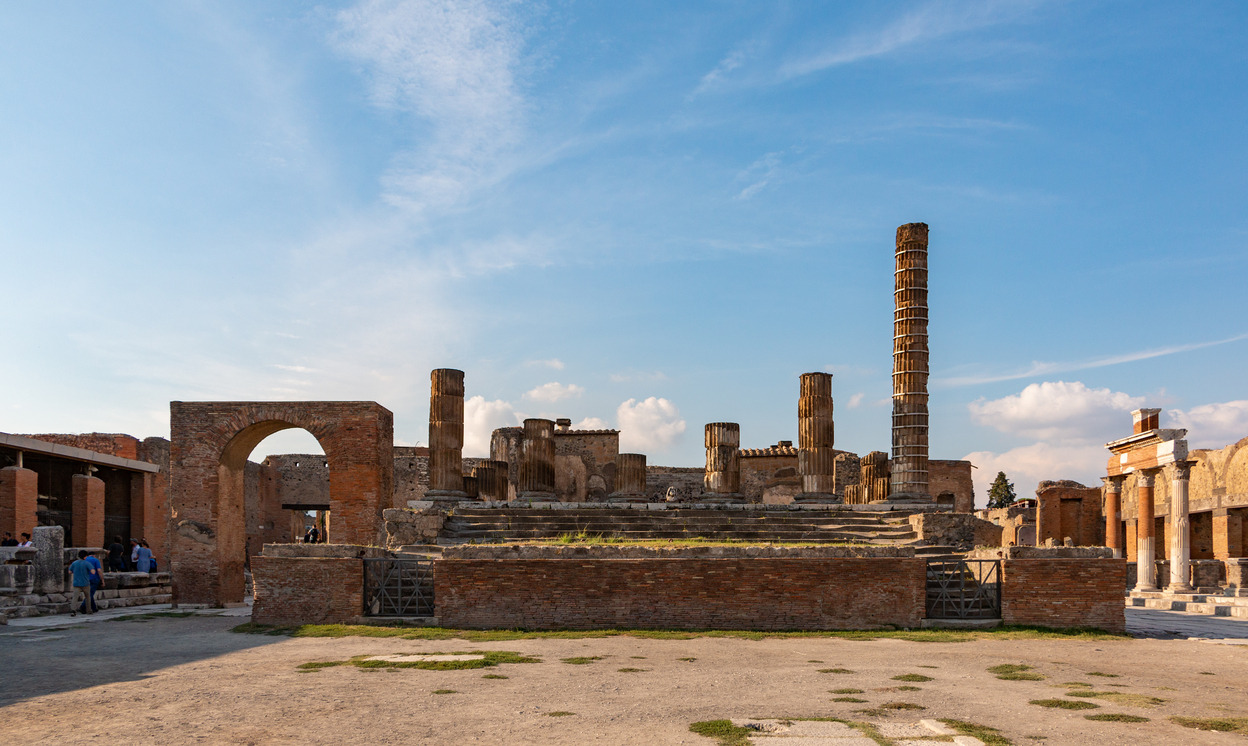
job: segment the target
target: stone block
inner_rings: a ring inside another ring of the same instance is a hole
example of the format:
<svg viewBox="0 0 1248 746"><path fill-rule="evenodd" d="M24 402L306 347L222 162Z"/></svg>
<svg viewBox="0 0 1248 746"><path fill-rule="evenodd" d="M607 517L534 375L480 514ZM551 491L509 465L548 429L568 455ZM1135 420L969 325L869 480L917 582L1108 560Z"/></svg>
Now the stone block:
<svg viewBox="0 0 1248 746"><path fill-rule="evenodd" d="M35 527L32 533L32 541L38 551L35 561L36 575L35 588L42 593L59 593L64 591L65 567L63 553L65 536L63 527L57 526Z"/></svg>

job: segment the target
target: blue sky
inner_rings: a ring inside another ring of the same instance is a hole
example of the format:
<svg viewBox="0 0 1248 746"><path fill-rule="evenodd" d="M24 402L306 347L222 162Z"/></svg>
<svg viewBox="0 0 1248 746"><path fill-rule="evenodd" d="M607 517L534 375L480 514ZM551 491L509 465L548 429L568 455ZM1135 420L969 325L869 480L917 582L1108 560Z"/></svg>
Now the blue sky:
<svg viewBox="0 0 1248 746"><path fill-rule="evenodd" d="M1243 314L1247 232L1245 10L1239 3L1014 2L531 4L447 2L7 4L0 9L0 252L5 270L6 352L0 359L0 430L15 432L115 431L167 437L169 400L367 399L394 410L398 442L425 442L430 368L466 370L470 452L496 427L526 416L567 416L588 426L621 427L624 445L663 465L701 464L703 423L738 420L746 448L796 439L797 375L814 369L834 372L838 446L861 453L889 446L893 233L900 223L931 224L932 457L973 459L983 483L1004 468L1025 494L1039 478L1095 479L1104 470L1104 441L1127 433L1130 408L1160 405L1196 446L1222 446L1248 434L1248 318ZM310 435L276 435L255 453L307 450Z"/></svg>

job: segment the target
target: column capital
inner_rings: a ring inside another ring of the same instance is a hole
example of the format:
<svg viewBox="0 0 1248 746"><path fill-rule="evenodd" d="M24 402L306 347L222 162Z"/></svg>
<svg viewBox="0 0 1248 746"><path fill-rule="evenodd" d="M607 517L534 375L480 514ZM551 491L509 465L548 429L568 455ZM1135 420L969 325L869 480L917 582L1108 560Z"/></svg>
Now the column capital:
<svg viewBox="0 0 1248 746"><path fill-rule="evenodd" d="M1120 494L1122 491L1123 483L1125 482L1126 476L1120 475L1112 476L1102 477L1105 487L1107 492L1113 494Z"/></svg>
<svg viewBox="0 0 1248 746"><path fill-rule="evenodd" d="M1172 479L1179 481L1189 481L1191 469L1197 462L1189 459L1184 461L1177 461L1172 464Z"/></svg>
<svg viewBox="0 0 1248 746"><path fill-rule="evenodd" d="M1137 486L1150 488L1154 486L1156 476L1164 469L1161 467L1154 467L1152 468L1140 469L1136 472Z"/></svg>

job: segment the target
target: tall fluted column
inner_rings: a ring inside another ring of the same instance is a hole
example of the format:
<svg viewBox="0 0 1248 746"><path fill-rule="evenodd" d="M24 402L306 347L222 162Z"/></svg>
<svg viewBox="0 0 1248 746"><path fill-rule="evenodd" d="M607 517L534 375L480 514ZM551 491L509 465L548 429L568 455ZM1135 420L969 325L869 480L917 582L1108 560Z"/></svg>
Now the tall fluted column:
<svg viewBox="0 0 1248 746"><path fill-rule="evenodd" d="M922 222L899 226L896 236L896 250L893 381L893 428L890 500L930 502L928 475L928 391L929 359L928 336L928 226Z"/></svg>
<svg viewBox="0 0 1248 746"><path fill-rule="evenodd" d="M1154 492L1155 478L1160 468L1138 470L1136 479L1137 495L1137 584L1134 590L1144 592L1154 592L1158 590L1156 582L1155 547Z"/></svg>
<svg viewBox="0 0 1248 746"><path fill-rule="evenodd" d="M546 419L525 419L523 425L524 433L521 448L520 481L517 499L529 501L553 501L555 497L555 482L554 463L555 459L554 422Z"/></svg>
<svg viewBox="0 0 1248 746"><path fill-rule="evenodd" d="M828 503L839 502L835 492L834 413L832 391L832 374L815 372L801 374L798 409L799 423L798 471L802 482L802 493L796 496L795 501L806 503Z"/></svg>
<svg viewBox="0 0 1248 746"><path fill-rule="evenodd" d="M619 453L616 457L615 491L609 495L608 500L612 502L646 502L646 456L642 454L631 454Z"/></svg>
<svg viewBox="0 0 1248 746"><path fill-rule="evenodd" d="M738 423L708 423L705 427L705 443L707 458L704 480L705 492L701 499L705 501L722 502L732 502L744 500L740 494L740 464L739 460L740 428Z"/></svg>
<svg viewBox="0 0 1248 746"><path fill-rule="evenodd" d="M1189 496L1190 467L1196 462L1188 461L1178 461L1173 464L1171 499L1170 546L1170 581L1167 591L1171 593L1195 593L1191 584Z"/></svg>
<svg viewBox="0 0 1248 746"><path fill-rule="evenodd" d="M473 470L473 476L477 481L478 499L489 501L504 502L508 501L508 463L504 461L486 460L478 463Z"/></svg>
<svg viewBox="0 0 1248 746"><path fill-rule="evenodd" d="M1121 511L1121 499L1122 487L1125 477L1121 476L1103 478L1105 486L1105 545L1112 550L1114 558L1121 558L1124 554L1124 545L1122 532Z"/></svg>
<svg viewBox="0 0 1248 746"><path fill-rule="evenodd" d="M452 501L467 499L464 489L461 463L464 434L464 372L452 369L434 369L431 374L431 391L429 423L430 485L425 494L426 499Z"/></svg>

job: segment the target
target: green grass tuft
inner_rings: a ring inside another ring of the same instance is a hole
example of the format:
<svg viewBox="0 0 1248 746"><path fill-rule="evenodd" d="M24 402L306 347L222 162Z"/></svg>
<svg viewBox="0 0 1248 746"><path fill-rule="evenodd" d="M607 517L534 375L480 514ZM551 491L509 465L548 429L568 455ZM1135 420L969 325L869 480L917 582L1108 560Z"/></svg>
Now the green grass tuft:
<svg viewBox="0 0 1248 746"><path fill-rule="evenodd" d="M1100 714L1084 715L1085 719L1093 721L1108 722L1114 722L1137 723L1150 722L1149 718L1125 714L1115 713L1104 713Z"/></svg>
<svg viewBox="0 0 1248 746"><path fill-rule="evenodd" d="M1047 677L1037 673L1023 672L998 675L996 678L1002 680L1027 681L1041 681Z"/></svg>
<svg viewBox="0 0 1248 746"><path fill-rule="evenodd" d="M928 682L933 680L934 678L919 674L906 674L892 677L892 680L910 682Z"/></svg>
<svg viewBox="0 0 1248 746"><path fill-rule="evenodd" d="M510 678L504 675L492 674L487 674L480 677L484 679L503 680Z"/></svg>
<svg viewBox="0 0 1248 746"><path fill-rule="evenodd" d="M830 700L834 702L855 703L865 703L869 701L867 700L854 697L845 696L843 697L835 697Z"/></svg>
<svg viewBox="0 0 1248 746"><path fill-rule="evenodd" d="M628 667L618 669L618 672L626 673L639 672L646 672L650 669L645 669Z"/></svg>
<svg viewBox="0 0 1248 746"><path fill-rule="evenodd" d="M939 721L952 728L962 735L972 736L984 742L985 746L1013 746L1012 742L1000 735L1000 731L994 728L956 719L940 719Z"/></svg>
<svg viewBox="0 0 1248 746"><path fill-rule="evenodd" d="M1187 728L1212 731L1238 733L1248 735L1248 718L1197 718L1173 716L1168 719L1172 722Z"/></svg>
<svg viewBox="0 0 1248 746"><path fill-rule="evenodd" d="M830 690L830 693L839 694L861 694L865 692L861 689L851 688L840 688L838 689Z"/></svg>
<svg viewBox="0 0 1248 746"><path fill-rule="evenodd" d="M296 668L303 670L312 670L337 666L349 665L366 670L399 669L448 670L478 669L497 666L501 664L540 663L542 659L508 651L474 651L470 652L438 653L420 653L415 655L482 655L481 659L442 661L394 661L370 660L368 656L357 656L347 661L325 661L304 663Z"/></svg>
<svg viewBox="0 0 1248 746"><path fill-rule="evenodd" d="M1030 704L1044 707L1074 710L1091 709L1098 709L1099 705L1084 701L1055 699L1041 699L1037 700L1030 700Z"/></svg>
<svg viewBox="0 0 1248 746"><path fill-rule="evenodd" d="M458 693L456 690L446 689L437 689L430 692L436 695L453 694Z"/></svg>
<svg viewBox="0 0 1248 746"><path fill-rule="evenodd" d="M569 711L553 711L553 712L544 713L550 717L560 717L573 716L577 714Z"/></svg>
<svg viewBox="0 0 1248 746"><path fill-rule="evenodd" d="M573 657L561 659L562 662L566 664L577 665L584 665L589 664L593 661L598 660L602 660L602 656L584 656L580 657Z"/></svg>
<svg viewBox="0 0 1248 746"><path fill-rule="evenodd" d="M1001 664L987 669L988 672L998 675L1023 672L1033 670L1032 666L1021 664Z"/></svg>
<svg viewBox="0 0 1248 746"><path fill-rule="evenodd" d="M705 737L718 739L721 746L752 746L748 738L756 732L748 728L733 725L729 719L696 722L690 725L689 730L694 733Z"/></svg>
<svg viewBox="0 0 1248 746"><path fill-rule="evenodd" d="M1104 699L1119 704L1140 707L1152 707L1167 702L1163 699L1145 695L1122 692L1105 692L1085 690L1075 690L1067 692L1066 696L1072 697Z"/></svg>
<svg viewBox="0 0 1248 746"><path fill-rule="evenodd" d="M1090 672L1086 675L1093 676L1109 678L1118 678L1121 676L1117 674L1106 673L1102 672Z"/></svg>
<svg viewBox="0 0 1248 746"><path fill-rule="evenodd" d="M687 662L693 662L697 660L697 658L695 657L681 657L683 658L679 658L676 660Z"/></svg>
<svg viewBox="0 0 1248 746"><path fill-rule="evenodd" d="M827 669L818 669L819 674L820 673L847 674L852 674L855 672L849 669L841 668L829 668Z"/></svg>

